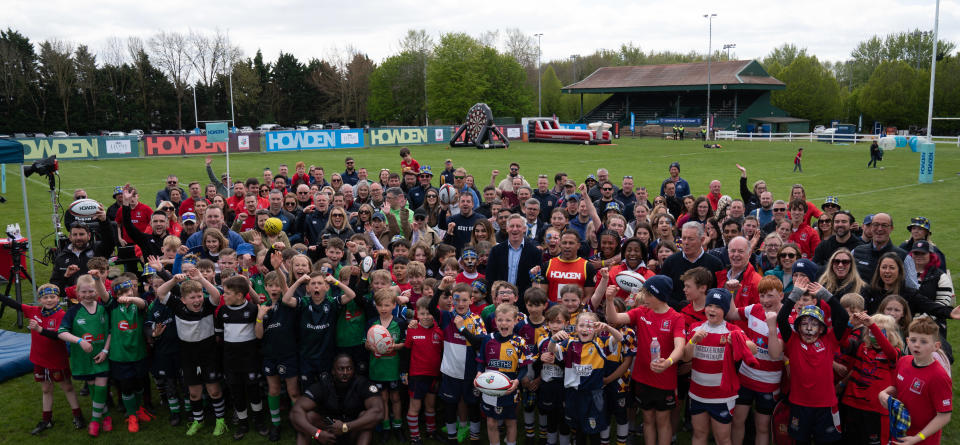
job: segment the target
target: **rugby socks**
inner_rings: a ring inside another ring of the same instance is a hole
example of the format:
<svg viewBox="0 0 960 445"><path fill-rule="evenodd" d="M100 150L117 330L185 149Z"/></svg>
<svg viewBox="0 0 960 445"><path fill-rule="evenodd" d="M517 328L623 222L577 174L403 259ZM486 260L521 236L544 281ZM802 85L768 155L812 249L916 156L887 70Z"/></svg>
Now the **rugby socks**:
<svg viewBox="0 0 960 445"><path fill-rule="evenodd" d="M471 419L469 429L470 427L470 434L469 436L470 440L479 440L480 438L481 422L477 421L472 421Z"/></svg>
<svg viewBox="0 0 960 445"><path fill-rule="evenodd" d="M95 422L100 422L105 411L105 403L107 395L107 386L93 385L91 392L92 407L91 420Z"/></svg>
<svg viewBox="0 0 960 445"><path fill-rule="evenodd" d="M125 415L128 416L135 415L138 408L137 399L134 394L130 393L131 394L121 394L122 401L125 411Z"/></svg>
<svg viewBox="0 0 960 445"><path fill-rule="evenodd" d="M570 435L568 434L560 434L558 440L559 445L570 445Z"/></svg>
<svg viewBox="0 0 960 445"><path fill-rule="evenodd" d="M402 430L402 421L399 419L392 419L392 429L399 431Z"/></svg>
<svg viewBox="0 0 960 445"><path fill-rule="evenodd" d="M540 442L544 442L548 437L548 416L545 414L538 414L539 434ZM553 441L547 441L552 444L556 442L556 438L554 437Z"/></svg>
<svg viewBox="0 0 960 445"><path fill-rule="evenodd" d="M426 430L428 433L432 433L436 431L437 427L436 422L436 413L434 412L425 411L424 414L426 425Z"/></svg>
<svg viewBox="0 0 960 445"><path fill-rule="evenodd" d="M527 411L526 408L523 412L524 423L525 431L525 435L529 443L535 436L535 413L533 410Z"/></svg>
<svg viewBox="0 0 960 445"><path fill-rule="evenodd" d="M447 432L448 440L456 440L458 428L457 427L457 405L448 403L444 405L444 420Z"/></svg>
<svg viewBox="0 0 960 445"><path fill-rule="evenodd" d="M52 411L44 411L46 410L42 411L42 421L45 422L51 422L52 420Z"/></svg>
<svg viewBox="0 0 960 445"><path fill-rule="evenodd" d="M246 421L248 417L248 413L246 409L242 409L244 410L237 410L236 412L237 418L241 421Z"/></svg>
<svg viewBox="0 0 960 445"><path fill-rule="evenodd" d="M556 445L558 440L558 433L556 432L549 432L548 434L547 432L546 443L549 445Z"/></svg>
<svg viewBox="0 0 960 445"><path fill-rule="evenodd" d="M204 423L204 413L203 404L201 400L195 400L197 401L190 400L190 406L192 413L193 420L200 423Z"/></svg>
<svg viewBox="0 0 960 445"><path fill-rule="evenodd" d="M390 425L391 427L390 420L388 419L383 419L381 422L381 429L384 433L390 430Z"/></svg>
<svg viewBox="0 0 960 445"><path fill-rule="evenodd" d="M174 395L172 395L167 398L169 408L171 413L180 413L181 409L179 401L179 398Z"/></svg>
<svg viewBox="0 0 960 445"><path fill-rule="evenodd" d="M225 402L222 396L218 398L211 398L211 403L213 407L215 416L217 419L221 419L225 417Z"/></svg>
<svg viewBox="0 0 960 445"><path fill-rule="evenodd" d="M600 437L600 444L603 445L609 445L610 442L609 437L610 439L610 434L611 426L608 425L608 426L599 433Z"/></svg>
<svg viewBox="0 0 960 445"><path fill-rule="evenodd" d="M267 398L268 409L269 409L271 419L271 423L275 426L279 426L281 422L280 411L280 397L276 396L268 395Z"/></svg>
<svg viewBox="0 0 960 445"><path fill-rule="evenodd" d="M416 414L412 415L408 413L406 417L408 427L411 439L420 438L419 427L419 419Z"/></svg>
<svg viewBox="0 0 960 445"><path fill-rule="evenodd" d="M629 423L618 423L616 426L616 441L617 445L626 445L629 437Z"/></svg>

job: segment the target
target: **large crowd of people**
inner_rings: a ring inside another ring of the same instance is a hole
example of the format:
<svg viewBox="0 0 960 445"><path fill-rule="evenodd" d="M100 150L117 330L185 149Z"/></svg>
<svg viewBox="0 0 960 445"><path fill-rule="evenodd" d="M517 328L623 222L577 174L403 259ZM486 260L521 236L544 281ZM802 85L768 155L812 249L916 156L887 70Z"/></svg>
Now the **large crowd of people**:
<svg viewBox="0 0 960 445"><path fill-rule="evenodd" d="M449 160L436 169L420 164L403 147L400 166L369 171L347 156L343 172L298 162L239 181L215 173L212 158L206 158L206 179L184 183L171 174L153 200L128 184L114 188L111 202L87 222L68 215L69 242L57 255L49 283L40 287L37 307L0 298L30 319L35 380L42 385L42 417L32 434L53 428L53 387L59 383L73 411L73 426L95 437L114 428L110 412L120 412L131 434L161 415L193 437L213 423L213 435L242 439L252 429L274 441L296 438L298 443L371 443L375 440L479 442L483 428L490 443L669 444L686 428L695 444L767 444L787 434L798 443L935 444L950 418L952 350L946 340L947 318L960 318L944 254L932 239L932 221L922 216L911 218L904 231L882 207L872 214L854 215L831 196L820 206L808 200L802 183L780 192L760 180L750 183L742 165L738 190L730 193L718 179L700 185L683 179L679 162L670 163L659 190L649 191L630 176L613 179L603 167L580 181L560 171L524 176L518 163L511 163L507 174L471 172ZM474 388L474 377L487 370L501 371L512 382L508 393L495 397ZM366 341L373 327L392 338L385 350ZM77 393L90 397L89 422L84 415ZM285 411L294 431L280 434ZM89 197L79 188L73 198Z"/></svg>

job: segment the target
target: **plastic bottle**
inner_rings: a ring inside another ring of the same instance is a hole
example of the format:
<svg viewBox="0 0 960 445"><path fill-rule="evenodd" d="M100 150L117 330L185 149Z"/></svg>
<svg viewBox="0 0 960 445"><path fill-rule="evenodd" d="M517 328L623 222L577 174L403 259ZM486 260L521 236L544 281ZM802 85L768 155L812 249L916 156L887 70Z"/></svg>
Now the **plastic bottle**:
<svg viewBox="0 0 960 445"><path fill-rule="evenodd" d="M650 350L651 362L654 362L660 359L660 354L661 348L657 337L653 337L653 338L650 344Z"/></svg>

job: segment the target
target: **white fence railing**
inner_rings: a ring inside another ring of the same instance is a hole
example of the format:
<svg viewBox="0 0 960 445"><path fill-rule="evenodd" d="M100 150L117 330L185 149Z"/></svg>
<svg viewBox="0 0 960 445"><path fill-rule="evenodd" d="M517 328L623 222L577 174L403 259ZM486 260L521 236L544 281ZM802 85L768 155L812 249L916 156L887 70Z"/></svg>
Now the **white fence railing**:
<svg viewBox="0 0 960 445"><path fill-rule="evenodd" d="M808 133L741 133L734 131L717 131L714 138L718 140L777 141L804 141L813 142L817 141L833 143L870 143L878 138L878 135L872 134L842 134L828 133L824 134ZM960 147L960 136L932 136L934 144L948 144ZM919 137L917 136L903 136L907 138Z"/></svg>

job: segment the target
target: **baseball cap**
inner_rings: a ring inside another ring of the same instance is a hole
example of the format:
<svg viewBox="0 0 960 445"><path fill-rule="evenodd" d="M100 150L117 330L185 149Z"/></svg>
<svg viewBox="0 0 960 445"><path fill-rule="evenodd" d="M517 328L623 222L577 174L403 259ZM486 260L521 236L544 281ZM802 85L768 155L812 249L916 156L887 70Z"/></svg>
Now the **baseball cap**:
<svg viewBox="0 0 960 445"><path fill-rule="evenodd" d="M123 193L123 186L117 186L114 188L114 192L112 196L115 198L118 194L119 195Z"/></svg>
<svg viewBox="0 0 960 445"><path fill-rule="evenodd" d="M591 180L596 182L597 180L594 174L589 174L585 180L585 182L587 181L591 181Z"/></svg>
<svg viewBox="0 0 960 445"><path fill-rule="evenodd" d="M414 211L414 219L420 218L424 218L424 219L428 217L428 214L426 210L422 208L419 208Z"/></svg>
<svg viewBox="0 0 960 445"><path fill-rule="evenodd" d="M186 222L196 223L197 221L197 217L195 213L193 212L185 212L181 217L182 223L188 223Z"/></svg>
<svg viewBox="0 0 960 445"><path fill-rule="evenodd" d="M677 161L673 162L669 165L668 169L668 171L670 167L671 168L675 167L679 170L680 170L680 166L679 162L675 162Z"/></svg>
<svg viewBox="0 0 960 445"><path fill-rule="evenodd" d="M565 201L574 201L579 202L579 201L581 198L582 197L578 194L571 194L564 197Z"/></svg>
<svg viewBox="0 0 960 445"><path fill-rule="evenodd" d="M445 164L452 164L452 159L449 159L449 158L445 160Z"/></svg>
<svg viewBox="0 0 960 445"><path fill-rule="evenodd" d="M931 253L931 247L928 241L924 240L920 240L915 242L910 252L920 252Z"/></svg>
<svg viewBox="0 0 960 445"><path fill-rule="evenodd" d="M864 225L870 225L874 216L874 214L869 214L864 217L863 222Z"/></svg>
<svg viewBox="0 0 960 445"><path fill-rule="evenodd" d="M385 216L382 212L378 211L377 211L373 213L372 218L373 219L378 219L385 222L386 220Z"/></svg>
<svg viewBox="0 0 960 445"><path fill-rule="evenodd" d="M237 246L236 253L238 256L247 255L255 255L253 245L249 243L242 243Z"/></svg>
<svg viewBox="0 0 960 445"><path fill-rule="evenodd" d="M428 175L433 176L432 170L431 166L427 165L425 165L420 167L419 174L424 174Z"/></svg>
<svg viewBox="0 0 960 445"><path fill-rule="evenodd" d="M672 293L673 287L673 282L671 278L663 275L655 275L644 282L643 289L647 291L656 298L666 303Z"/></svg>

